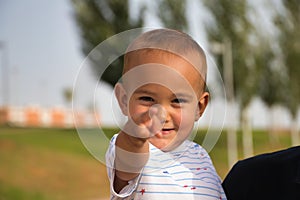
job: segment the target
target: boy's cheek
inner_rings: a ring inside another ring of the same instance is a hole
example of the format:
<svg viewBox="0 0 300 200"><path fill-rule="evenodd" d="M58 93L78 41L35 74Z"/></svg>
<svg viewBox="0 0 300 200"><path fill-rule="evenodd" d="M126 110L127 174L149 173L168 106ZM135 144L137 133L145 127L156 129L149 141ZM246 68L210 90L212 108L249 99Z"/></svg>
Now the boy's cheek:
<svg viewBox="0 0 300 200"><path fill-rule="evenodd" d="M148 114L149 110L147 107L139 105L134 105L136 106L130 106L129 109L129 114L128 118L129 116L134 122L138 124L143 123L142 120L143 119L145 119Z"/></svg>
<svg viewBox="0 0 300 200"><path fill-rule="evenodd" d="M195 113L194 109L182 109L181 112L180 121L180 125L183 126L191 126L191 124L193 125L195 120L195 116L194 112Z"/></svg>

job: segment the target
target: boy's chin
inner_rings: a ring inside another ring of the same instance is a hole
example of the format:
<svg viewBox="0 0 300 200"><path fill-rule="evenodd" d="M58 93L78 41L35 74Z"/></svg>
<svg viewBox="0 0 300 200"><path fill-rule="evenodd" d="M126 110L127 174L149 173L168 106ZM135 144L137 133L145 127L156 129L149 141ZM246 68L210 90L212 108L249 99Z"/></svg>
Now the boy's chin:
<svg viewBox="0 0 300 200"><path fill-rule="evenodd" d="M168 148L172 142L161 138L151 137L153 138L150 138L149 142L154 146L159 149L163 151L166 151L170 148Z"/></svg>
<svg viewBox="0 0 300 200"><path fill-rule="evenodd" d="M168 142L157 144L152 144L155 146L159 149L164 152L168 152L173 150L175 149L182 144L183 141L181 141L173 140Z"/></svg>

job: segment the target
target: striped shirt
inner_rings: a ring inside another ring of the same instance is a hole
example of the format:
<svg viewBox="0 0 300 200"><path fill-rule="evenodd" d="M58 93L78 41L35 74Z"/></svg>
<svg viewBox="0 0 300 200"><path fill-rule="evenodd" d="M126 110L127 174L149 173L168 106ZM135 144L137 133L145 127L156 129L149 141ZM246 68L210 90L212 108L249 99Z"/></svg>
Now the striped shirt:
<svg viewBox="0 0 300 200"><path fill-rule="evenodd" d="M191 141L187 140L174 150L167 152L162 151L150 144L150 157L143 170L138 177L128 182L130 183L120 191L118 195L113 188L114 176L115 142L117 135L115 135L111 140L109 147L106 154L106 162L111 191L111 200L119 199L132 200L137 200L141 199L148 200L167 200L188 199L213 200L227 199L221 185L221 181L217 173L207 152L199 145Z"/></svg>

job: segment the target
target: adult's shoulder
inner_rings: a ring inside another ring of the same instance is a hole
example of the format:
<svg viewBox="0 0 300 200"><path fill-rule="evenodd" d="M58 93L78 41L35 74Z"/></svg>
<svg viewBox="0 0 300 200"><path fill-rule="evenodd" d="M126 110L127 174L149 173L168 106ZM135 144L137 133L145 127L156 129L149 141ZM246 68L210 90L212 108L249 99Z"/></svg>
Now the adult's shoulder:
<svg viewBox="0 0 300 200"><path fill-rule="evenodd" d="M261 154L238 162L235 166L243 169L245 166L248 170L251 167L259 167L272 165L274 168L274 165L287 163L292 162L298 162L300 159L300 146L296 146L290 148L277 151L269 153Z"/></svg>
<svg viewBox="0 0 300 200"><path fill-rule="evenodd" d="M277 199L289 199L280 197L286 197L290 193L295 196L297 192L294 191L299 191L298 184L299 176L298 169L299 171L300 151L300 146L290 148L270 153L267 153L259 155L237 162L228 174L222 184L225 192L229 199L235 200L248 199L257 199L257 197L263 197L259 199L270 199L271 196Z"/></svg>

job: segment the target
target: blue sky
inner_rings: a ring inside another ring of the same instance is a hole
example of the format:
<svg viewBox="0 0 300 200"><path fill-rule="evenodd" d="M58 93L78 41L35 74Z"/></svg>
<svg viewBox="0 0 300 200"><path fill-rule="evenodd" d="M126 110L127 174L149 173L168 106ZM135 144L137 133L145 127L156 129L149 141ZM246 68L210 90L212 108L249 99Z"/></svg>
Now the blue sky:
<svg viewBox="0 0 300 200"><path fill-rule="evenodd" d="M80 51L80 43L75 24L73 19L69 1L63 0L54 0L50 1L44 0L37 0L15 1L2 0L0 3L0 38L5 44L8 57L10 86L10 103L14 105L19 105L38 104L42 106L48 106L59 105L64 103L62 92L63 88L68 87L72 87L74 77L81 63L83 58ZM3 96L0 100L3 104ZM1 87L1 93L4 88Z"/></svg>

